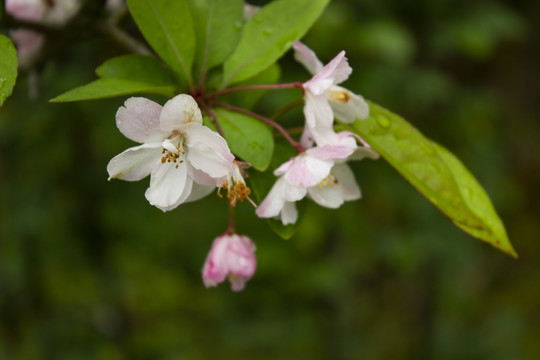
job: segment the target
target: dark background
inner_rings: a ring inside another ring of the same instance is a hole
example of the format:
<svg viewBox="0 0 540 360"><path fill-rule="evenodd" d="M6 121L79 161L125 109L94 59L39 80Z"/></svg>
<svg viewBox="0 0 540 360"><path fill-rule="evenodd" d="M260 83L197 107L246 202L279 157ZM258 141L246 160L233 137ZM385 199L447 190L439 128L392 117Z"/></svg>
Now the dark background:
<svg viewBox="0 0 540 360"><path fill-rule="evenodd" d="M143 196L149 180L133 183L107 180L106 166L111 157L133 144L117 131L113 115L126 98L63 104L47 103L49 98L94 79L93 69L109 57L121 54L116 46L97 36L73 44L47 63L40 76L41 94L37 100L29 100L28 77L21 75L13 95L0 111L0 359L289 359L540 359L540 280L539 207L540 159L538 150L540 77L539 2L535 0L512 1L388 0L343 1L334 0L304 40L325 63L344 48L355 72L344 86L404 116L423 133L450 149L464 162L489 193L521 258L517 261L460 231L382 159L353 164L364 198L334 211L308 203L302 225L292 240L281 240L268 229L247 203L238 206L239 231L251 237L257 245L258 271L242 293L232 293L227 283L207 291L201 282L200 270L213 239L225 229L228 219L225 201L213 195L165 214L149 205ZM309 76L288 53L281 62L284 81L306 80ZM267 94L257 111L269 115L280 100L294 93L273 94Z"/></svg>

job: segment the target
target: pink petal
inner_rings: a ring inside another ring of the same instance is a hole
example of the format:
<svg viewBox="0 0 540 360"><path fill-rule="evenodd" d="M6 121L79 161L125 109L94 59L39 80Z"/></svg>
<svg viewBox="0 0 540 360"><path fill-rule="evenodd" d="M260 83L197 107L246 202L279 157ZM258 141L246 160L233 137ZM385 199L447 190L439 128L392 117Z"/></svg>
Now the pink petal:
<svg viewBox="0 0 540 360"><path fill-rule="evenodd" d="M352 69L349 65L345 56L345 52L342 51L329 63L322 68L314 77L304 84L304 88L308 91L316 95L322 94L332 86L340 83L346 80L352 72Z"/></svg>
<svg viewBox="0 0 540 360"><path fill-rule="evenodd" d="M323 67L323 65L314 52L304 44L299 41L295 41L293 45L295 59L299 62L313 75L319 72Z"/></svg>
<svg viewBox="0 0 540 360"><path fill-rule="evenodd" d="M124 136L132 140L141 143L156 142L164 139L169 135L159 129L159 118L162 108L162 106L148 99L140 97L131 97L125 101L124 105L119 108L116 114L116 122L117 126Z"/></svg>
<svg viewBox="0 0 540 360"><path fill-rule="evenodd" d="M318 148L311 148L307 152L296 157L294 164L284 176L287 182L292 185L305 188L313 186L317 184L327 177L333 164L333 162L326 159L322 159L310 156L310 151Z"/></svg>
<svg viewBox="0 0 540 360"><path fill-rule="evenodd" d="M145 144L135 147L130 148L111 159L107 166L107 171L109 175L109 179L116 178L128 181L137 181L149 175L153 168L159 164L161 153L161 143L153 143L151 144Z"/></svg>

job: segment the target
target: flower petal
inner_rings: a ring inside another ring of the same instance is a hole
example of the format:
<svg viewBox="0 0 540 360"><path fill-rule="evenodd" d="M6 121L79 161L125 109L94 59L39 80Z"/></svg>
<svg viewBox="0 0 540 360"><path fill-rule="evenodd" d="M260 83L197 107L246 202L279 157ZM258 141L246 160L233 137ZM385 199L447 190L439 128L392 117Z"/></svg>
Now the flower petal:
<svg viewBox="0 0 540 360"><path fill-rule="evenodd" d="M294 202L285 202L285 203L281 211L281 220L284 226L285 225L292 224L296 223L296 222L298 218L298 212L296 206Z"/></svg>
<svg viewBox="0 0 540 360"><path fill-rule="evenodd" d="M304 89L308 92L310 92L315 95L321 95L333 85L339 84L347 79L352 72L352 69L349 65L345 56L345 52L342 51L330 62L326 65L311 79L304 84Z"/></svg>
<svg viewBox="0 0 540 360"><path fill-rule="evenodd" d="M332 127L334 116L332 110L330 106L327 98L324 94L322 95L314 95L310 93L306 92L304 96L305 104L303 109L306 120L306 125L312 130L318 126L322 126L328 128Z"/></svg>
<svg viewBox="0 0 540 360"><path fill-rule="evenodd" d="M186 145L188 149L187 158L193 167L204 172L214 178L219 178L225 176L230 172L234 171L233 163L234 157L230 151L226 142L221 136L204 126L193 126L185 130L186 141Z"/></svg>
<svg viewBox="0 0 540 360"><path fill-rule="evenodd" d="M196 101L190 95L184 94L180 94L169 100L169 101L164 105L159 118L159 125L162 131L170 133L176 130L178 131L183 129L192 125L202 125L202 115Z"/></svg>
<svg viewBox="0 0 540 360"><path fill-rule="evenodd" d="M184 203L193 202L201 199L205 197L211 193L212 192L216 190L216 186L207 186L198 184L195 182L193 182L191 192L189 196L182 202Z"/></svg>
<svg viewBox="0 0 540 360"><path fill-rule="evenodd" d="M190 195L193 181L187 174L186 166L180 164L176 169L176 163L168 163L160 164L153 169L151 175L150 187L146 191L145 195L149 202L163 211L171 210L175 208L185 200Z"/></svg>
<svg viewBox="0 0 540 360"><path fill-rule="evenodd" d="M323 68L323 64L317 57L315 53L303 43L299 41L295 41L293 44L294 54L295 59L299 62L313 75L319 72Z"/></svg>
<svg viewBox="0 0 540 360"><path fill-rule="evenodd" d="M109 179L116 178L128 181L137 181L149 175L153 168L159 164L159 160L161 156L161 143L150 143L130 148L111 159L107 166L107 171L109 175Z"/></svg>
<svg viewBox="0 0 540 360"><path fill-rule="evenodd" d="M289 184L294 186L307 188L316 185L329 175L331 167L333 166L333 161L314 157L308 152L316 148L311 148L306 154L296 157L294 164L284 176L284 177Z"/></svg>
<svg viewBox="0 0 540 360"><path fill-rule="evenodd" d="M285 199L283 198L282 189L285 183L284 178L279 178L273 186L261 204L257 207L256 212L257 216L264 218L270 218L278 216L282 209L285 203Z"/></svg>
<svg viewBox="0 0 540 360"><path fill-rule="evenodd" d="M338 184L331 185L328 184L321 186L320 185L314 186L308 189L308 193L312 200L318 204L325 207L330 208L337 208L342 205L344 201L342 193Z"/></svg>
<svg viewBox="0 0 540 360"><path fill-rule="evenodd" d="M333 111L335 117L339 120L345 123L351 123L358 119L366 119L369 115L369 106L361 96L355 94L344 88L337 86L332 86L327 92L329 103Z"/></svg>
<svg viewBox="0 0 540 360"><path fill-rule="evenodd" d="M332 172L338 181L338 185L341 191L343 199L346 201L356 200L361 198L361 191L355 178L354 174L349 166L345 164L339 164L334 166Z"/></svg>
<svg viewBox="0 0 540 360"><path fill-rule="evenodd" d="M140 97L131 97L125 101L124 105L119 108L116 114L116 122L117 126L124 136L132 140L140 143L157 142L166 138L168 133L159 130L159 119L162 108L162 106L148 99Z"/></svg>

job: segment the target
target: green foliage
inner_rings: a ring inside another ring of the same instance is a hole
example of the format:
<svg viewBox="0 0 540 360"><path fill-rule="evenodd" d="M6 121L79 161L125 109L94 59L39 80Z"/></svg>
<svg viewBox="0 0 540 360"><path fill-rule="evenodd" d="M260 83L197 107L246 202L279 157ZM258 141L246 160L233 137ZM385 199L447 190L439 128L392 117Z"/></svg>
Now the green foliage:
<svg viewBox="0 0 540 360"><path fill-rule="evenodd" d="M0 33L0 106L2 106L4 102L11 94L17 78L17 56L15 48L11 40Z"/></svg>
<svg viewBox="0 0 540 360"><path fill-rule="evenodd" d="M150 45L171 68L190 84L192 84L191 68L195 54L195 49L196 41L193 21L189 6L186 0L171 1L165 0L127 0L128 6L131 13L139 28Z"/></svg>
<svg viewBox="0 0 540 360"><path fill-rule="evenodd" d="M368 119L356 121L353 125L347 127L361 136L393 166L403 176L458 226L470 234L487 242L511 256L518 257L507 237L503 224L497 215L488 197L482 188L464 166L450 153L440 146L435 144L425 137L415 128L399 116L375 104L370 103L370 115Z"/></svg>
<svg viewBox="0 0 540 360"><path fill-rule="evenodd" d="M271 161L274 148L274 140L271 132L268 126L255 119L245 115L223 109L217 109L215 112L226 139L233 153L242 159L248 162L256 169L260 171L266 170Z"/></svg>
<svg viewBox="0 0 540 360"><path fill-rule="evenodd" d="M197 46L195 60L202 73L225 61L234 49L238 41L242 27L243 19L243 0L189 0L189 4L192 11L195 25L195 33L197 41Z"/></svg>
<svg viewBox="0 0 540 360"><path fill-rule="evenodd" d="M61 102L76 101L98 99L141 93L153 93L170 97L174 96L177 85L174 80L174 74L164 67L154 57L139 55L127 55L108 60L96 69L96 74L102 78L71 90L52 99L51 102Z"/></svg>
<svg viewBox="0 0 540 360"><path fill-rule="evenodd" d="M247 79L259 73L275 62L292 46L293 42L302 37L317 19L329 0L279 0L268 4L247 21L243 29L239 44L231 56L224 64L224 77L222 88L229 84Z"/></svg>

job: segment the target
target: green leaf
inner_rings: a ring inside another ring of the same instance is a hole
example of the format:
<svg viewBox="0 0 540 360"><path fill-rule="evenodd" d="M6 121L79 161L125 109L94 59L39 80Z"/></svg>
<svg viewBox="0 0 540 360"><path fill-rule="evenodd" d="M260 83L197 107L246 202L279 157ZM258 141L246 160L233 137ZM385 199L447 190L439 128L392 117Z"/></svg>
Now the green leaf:
<svg viewBox="0 0 540 360"><path fill-rule="evenodd" d="M108 60L96 69L96 74L102 78L116 78L141 82L157 86L170 86L174 87L178 85L175 80L175 74L167 68L162 65L156 58L144 55L132 54L113 58Z"/></svg>
<svg viewBox="0 0 540 360"><path fill-rule="evenodd" d="M153 86L147 83L140 82L121 79L113 79L106 78L102 79L99 79L83 86L75 88L50 100L50 102L65 102L100 99L114 97L124 95L129 95L137 93L151 93L163 95L167 97L173 97L175 93L174 88L170 86Z"/></svg>
<svg viewBox="0 0 540 360"><path fill-rule="evenodd" d="M192 83L191 69L195 52L195 32L191 12L186 0L128 0L128 7L134 19L145 38L152 47L169 66L191 85Z"/></svg>
<svg viewBox="0 0 540 360"><path fill-rule="evenodd" d="M76 101L97 99L141 93L151 93L163 95L167 97L171 97L175 95L177 88L173 73L166 68L156 59L150 56L138 55L133 54L114 58L107 61L96 69L96 74L102 78L90 83L71 90L49 101L54 102L59 102Z"/></svg>
<svg viewBox="0 0 540 360"><path fill-rule="evenodd" d="M508 239L503 225L486 193L461 162L445 149L429 140L410 124L399 116L373 103L370 103L370 117L364 120L358 120L353 124L345 127L358 134L364 139L390 163L404 177L458 226L471 235L489 243L500 250L512 256L518 257Z"/></svg>
<svg viewBox="0 0 540 360"><path fill-rule="evenodd" d="M15 48L11 40L0 33L0 106L2 106L4 102L11 94L17 78L17 56Z"/></svg>
<svg viewBox="0 0 540 360"><path fill-rule="evenodd" d="M271 161L274 148L274 142L272 134L268 126L255 119L245 115L223 109L216 109L215 112L219 123L223 131L224 136L228 143L232 152L239 157L248 162L256 169L260 171L266 170Z"/></svg>
<svg viewBox="0 0 540 360"><path fill-rule="evenodd" d="M243 0L188 0L189 4L192 10L195 26L195 31L197 42L197 47L195 60L199 68L204 72L224 62L234 49L240 36L243 20Z"/></svg>
<svg viewBox="0 0 540 360"><path fill-rule="evenodd" d="M239 91L223 95L222 99L230 103L245 109L250 109L269 91L265 90L253 90L251 91ZM274 63L264 71L247 80L237 84L239 86L245 86L265 84L274 84L278 82L281 75L281 71L279 65Z"/></svg>
<svg viewBox="0 0 540 360"><path fill-rule="evenodd" d="M279 0L268 4L247 21L243 29L239 43L234 52L224 65L224 80L221 87L225 88L229 84L247 79L262 71L275 62L292 46L293 42L301 38L312 25L322 12L329 0Z"/></svg>

